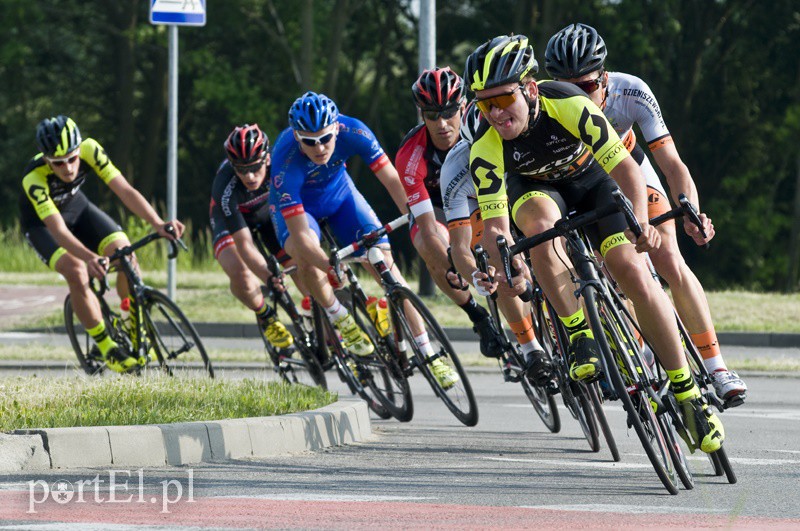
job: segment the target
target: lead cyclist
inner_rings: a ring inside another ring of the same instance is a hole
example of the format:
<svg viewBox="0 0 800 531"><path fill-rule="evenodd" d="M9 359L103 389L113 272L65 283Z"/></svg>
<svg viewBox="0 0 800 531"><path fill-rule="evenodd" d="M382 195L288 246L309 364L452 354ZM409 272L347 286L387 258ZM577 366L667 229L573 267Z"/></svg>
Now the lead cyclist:
<svg viewBox="0 0 800 531"><path fill-rule="evenodd" d="M669 199L659 178L644 151L636 141L633 125L638 124L646 143L667 180L673 200L677 203L679 195L684 194L699 209L699 197L696 186L688 169L681 159L662 115L658 102L647 84L637 77L619 72L607 72L604 67L607 54L607 49L603 39L593 27L580 23L568 25L550 38L545 53L545 69L553 79L571 83L581 88L596 105L600 107L641 169L646 182L648 202L648 216L652 218L670 210ZM665 279L671 290L675 307L690 333L693 342L702 356L705 367L709 371L716 394L730 406L741 405L746 395L747 386L737 374L727 368L720 349L705 293L701 284L684 260L678 246L674 220L657 227L662 239L660 247L648 253L658 273ZM684 230L698 245L704 243L698 228L685 218ZM701 212L700 217L710 238L714 236L714 226L706 215Z"/></svg>

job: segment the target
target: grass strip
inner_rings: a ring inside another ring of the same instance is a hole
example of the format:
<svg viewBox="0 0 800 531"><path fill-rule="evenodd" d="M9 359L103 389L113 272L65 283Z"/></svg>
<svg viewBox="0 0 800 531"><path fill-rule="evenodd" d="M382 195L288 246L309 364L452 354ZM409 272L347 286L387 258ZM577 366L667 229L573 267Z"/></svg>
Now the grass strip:
<svg viewBox="0 0 800 531"><path fill-rule="evenodd" d="M155 375L146 377L122 377L92 378L73 376L55 378L17 377L0 380L0 431L60 427L155 424L280 415L322 407L335 401L338 395L319 388L250 379L236 380L187 379Z"/></svg>

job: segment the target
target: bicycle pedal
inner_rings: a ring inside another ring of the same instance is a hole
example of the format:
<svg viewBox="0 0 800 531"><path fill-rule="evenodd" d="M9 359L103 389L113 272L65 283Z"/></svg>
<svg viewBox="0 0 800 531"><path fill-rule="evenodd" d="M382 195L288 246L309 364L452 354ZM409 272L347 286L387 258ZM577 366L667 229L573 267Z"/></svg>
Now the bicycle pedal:
<svg viewBox="0 0 800 531"><path fill-rule="evenodd" d="M514 371L510 369L503 369L502 374L503 372L503 377L505 382L517 383L522 380L522 374Z"/></svg>
<svg viewBox="0 0 800 531"><path fill-rule="evenodd" d="M723 410L739 406L743 404L746 398L746 391L745 393L741 393L733 396L725 400L723 404Z"/></svg>

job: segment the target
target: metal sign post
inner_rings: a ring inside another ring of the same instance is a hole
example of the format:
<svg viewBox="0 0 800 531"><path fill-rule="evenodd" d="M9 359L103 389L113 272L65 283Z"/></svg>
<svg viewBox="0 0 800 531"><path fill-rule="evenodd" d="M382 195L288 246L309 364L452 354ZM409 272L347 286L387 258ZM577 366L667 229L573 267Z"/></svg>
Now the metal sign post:
<svg viewBox="0 0 800 531"><path fill-rule="evenodd" d="M419 73L426 69L434 68L436 61L436 0L420 0L419 5L419 25L418 42L419 50L418 54L419 66ZM418 294L422 296L434 296L436 287L435 284L421 255L418 260L420 275Z"/></svg>
<svg viewBox="0 0 800 531"><path fill-rule="evenodd" d="M167 216L169 220L177 219L177 139L178 105L178 25L197 26L204 26L206 22L206 7L205 0L150 0L150 22L155 25L162 24L169 25L168 34L169 59L168 74L168 141L167 164ZM167 272L167 288L168 296L174 300L176 295L176 258L169 260Z"/></svg>

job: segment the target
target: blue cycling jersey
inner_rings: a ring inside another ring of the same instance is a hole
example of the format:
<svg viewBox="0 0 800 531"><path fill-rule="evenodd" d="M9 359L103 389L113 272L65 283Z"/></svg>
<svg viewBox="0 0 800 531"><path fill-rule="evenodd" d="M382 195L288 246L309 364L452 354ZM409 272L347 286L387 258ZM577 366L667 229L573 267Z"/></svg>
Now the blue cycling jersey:
<svg viewBox="0 0 800 531"><path fill-rule="evenodd" d="M334 152L326 165L319 165L313 162L303 153L290 128L283 130L274 145L272 152L272 183L270 197L270 204L285 217L301 214L305 211L316 211L318 216L324 216L350 195L350 178L346 171L346 160L355 155L359 155L369 166L374 173L391 162L371 130L360 120L340 114L338 124L339 129Z"/></svg>

